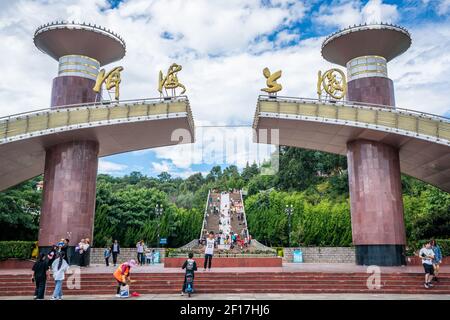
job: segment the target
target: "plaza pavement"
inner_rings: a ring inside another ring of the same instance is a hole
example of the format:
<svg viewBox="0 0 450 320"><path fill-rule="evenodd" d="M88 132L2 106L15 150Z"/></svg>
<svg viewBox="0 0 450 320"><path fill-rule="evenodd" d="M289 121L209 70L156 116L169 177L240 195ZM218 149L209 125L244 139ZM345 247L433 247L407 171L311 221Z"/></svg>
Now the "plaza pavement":
<svg viewBox="0 0 450 320"><path fill-rule="evenodd" d="M117 298L113 295L97 295L75 296L64 296L64 300L187 300L228 300L232 301L239 300L450 300L450 295L396 294L310 294L282 294L272 293L258 294L244 293L242 294L193 294L190 298L179 294L145 294L138 297L132 297L127 299ZM0 297L0 300L32 300L32 297L19 296L17 297ZM45 300L50 300L49 295ZM54 303L58 303L56 300Z"/></svg>

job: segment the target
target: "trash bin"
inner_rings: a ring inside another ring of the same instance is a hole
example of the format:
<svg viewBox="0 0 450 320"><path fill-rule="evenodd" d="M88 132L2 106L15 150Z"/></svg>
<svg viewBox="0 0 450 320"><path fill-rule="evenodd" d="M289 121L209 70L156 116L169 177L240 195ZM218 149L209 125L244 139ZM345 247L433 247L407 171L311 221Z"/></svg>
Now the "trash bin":
<svg viewBox="0 0 450 320"><path fill-rule="evenodd" d="M154 258L154 263L157 264L155 263L160 263L160 253L158 250L156 253L155 251Z"/></svg>
<svg viewBox="0 0 450 320"><path fill-rule="evenodd" d="M302 263L303 261L303 257L302 252L299 248L298 250L294 250L293 255L293 262L296 263Z"/></svg>

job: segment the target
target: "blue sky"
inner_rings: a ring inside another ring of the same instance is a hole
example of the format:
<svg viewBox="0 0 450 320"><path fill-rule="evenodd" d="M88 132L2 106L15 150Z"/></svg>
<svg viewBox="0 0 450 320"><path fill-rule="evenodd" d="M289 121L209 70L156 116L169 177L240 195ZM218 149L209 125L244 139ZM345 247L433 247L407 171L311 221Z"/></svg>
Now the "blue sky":
<svg viewBox="0 0 450 320"><path fill-rule="evenodd" d="M234 0L224 1L202 0L191 1L179 0L64 0L54 1L0 0L0 40L4 44L0 56L1 61L11 61L3 67L0 81L0 116L47 107L50 99L50 85L57 72L57 63L37 50L31 40L33 32L39 25L56 20L71 20L95 23L109 28L120 34L127 42L127 54L120 64L125 67L122 74L121 99L131 99L157 96L156 87L157 73L176 61L184 66L179 78L186 86L197 128L197 142L192 146L180 146L126 153L100 159L99 172L120 176L135 170L154 177L162 171L185 177L195 172L208 172L212 166L235 164L241 168L247 162L261 162L273 149L265 147L257 150L251 139L251 128L202 127L202 126L251 125L257 97L264 83L260 70L267 66L272 70L283 70L282 82L284 95L315 98L316 71L336 67L323 60L320 54L320 44L328 34L350 25L367 22L390 22L406 27L412 34L412 47L405 53L388 64L389 77L394 80L397 106L437 114L450 116L450 99L448 95L450 67L450 0L408 0L404 1L376 0L297 1L293 0ZM243 138L244 145L223 151L223 137L236 144Z"/></svg>

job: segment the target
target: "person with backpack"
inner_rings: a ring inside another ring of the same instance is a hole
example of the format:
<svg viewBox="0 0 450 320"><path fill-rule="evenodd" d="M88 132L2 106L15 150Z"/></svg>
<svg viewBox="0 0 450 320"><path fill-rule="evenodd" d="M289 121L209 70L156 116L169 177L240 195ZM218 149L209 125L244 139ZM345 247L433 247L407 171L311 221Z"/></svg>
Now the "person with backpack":
<svg viewBox="0 0 450 320"><path fill-rule="evenodd" d="M118 284L117 290L116 297L120 297L120 293L122 286L126 286L127 284L131 283L130 274L131 268L136 266L137 265L136 261L132 259L133 260L131 260L120 265L113 274L113 275L116 280Z"/></svg>
<svg viewBox="0 0 450 320"><path fill-rule="evenodd" d="M203 271L206 271L207 265L209 270L210 271L211 271L211 267L212 259L214 251L215 243L216 243L214 239L214 232L212 231L210 231L209 236L206 241L205 254L204 264L204 268Z"/></svg>
<svg viewBox="0 0 450 320"><path fill-rule="evenodd" d="M191 289L192 291L187 292L190 294L193 290L193 286L194 272L197 271L197 265L195 260L193 260L193 253L189 251L188 258L184 263L182 266L182 269L186 269L183 286L182 288L181 295L183 295L186 291L188 283L190 283Z"/></svg>
<svg viewBox="0 0 450 320"><path fill-rule="evenodd" d="M47 278L48 265L48 261L45 254L41 253L38 258L38 259L34 264L32 268L33 273L32 280L35 284L35 291L34 300L43 300L45 295L46 282Z"/></svg>
<svg viewBox="0 0 450 320"><path fill-rule="evenodd" d="M65 277L65 272L69 269L69 265L65 259L65 253L61 252L58 257L53 263L51 267L52 269L53 277L55 281L55 288L51 300L62 300L62 287L63 281Z"/></svg>

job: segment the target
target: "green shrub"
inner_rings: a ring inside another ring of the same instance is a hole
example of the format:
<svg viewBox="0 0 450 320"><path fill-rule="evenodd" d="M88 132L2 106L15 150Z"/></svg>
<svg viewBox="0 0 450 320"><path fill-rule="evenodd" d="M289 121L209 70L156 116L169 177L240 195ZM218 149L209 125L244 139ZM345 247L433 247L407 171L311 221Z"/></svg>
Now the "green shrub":
<svg viewBox="0 0 450 320"><path fill-rule="evenodd" d="M416 254L422 247L425 243L429 241L430 240L419 240L417 241L409 241L407 246L406 255L408 256L412 256ZM442 256L450 256L450 239L435 239L437 243L441 249L442 253Z"/></svg>
<svg viewBox="0 0 450 320"><path fill-rule="evenodd" d="M0 241L0 260L5 260L9 258L26 259L30 259L31 257L32 250L34 246L35 241Z"/></svg>

